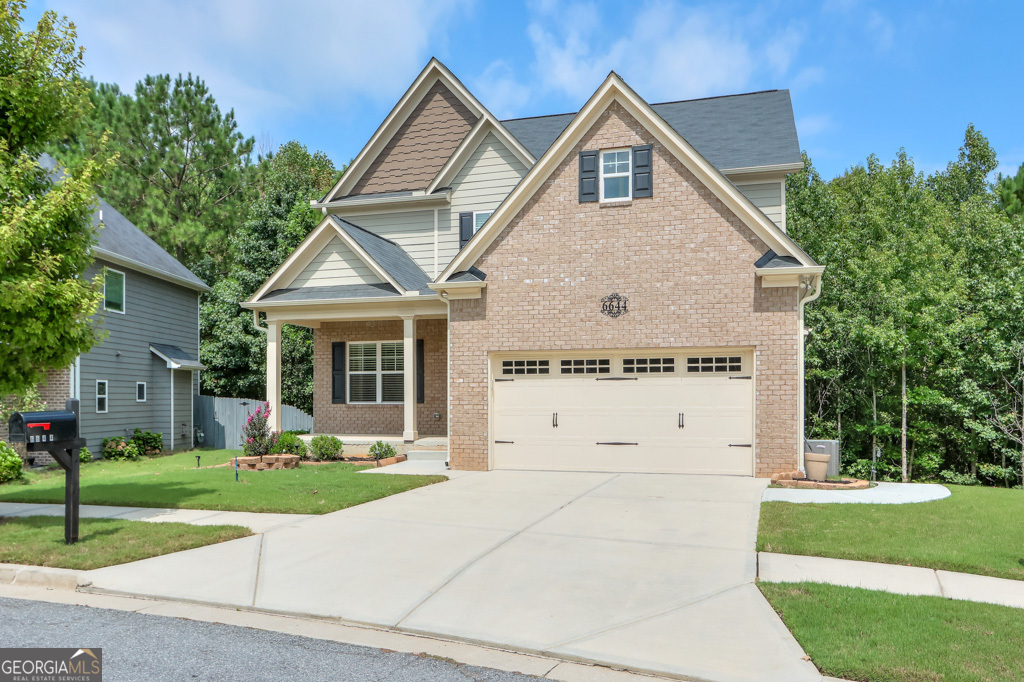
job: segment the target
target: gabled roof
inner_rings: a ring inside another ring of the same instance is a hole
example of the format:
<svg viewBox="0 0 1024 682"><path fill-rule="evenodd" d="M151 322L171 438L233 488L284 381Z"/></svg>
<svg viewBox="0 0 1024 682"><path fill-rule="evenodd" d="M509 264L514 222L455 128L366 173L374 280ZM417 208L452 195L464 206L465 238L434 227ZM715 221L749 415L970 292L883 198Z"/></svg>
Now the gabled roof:
<svg viewBox="0 0 1024 682"><path fill-rule="evenodd" d="M432 280L408 254L403 248L396 243L336 216L330 216L331 220L363 248L366 253L406 291L416 291L425 289Z"/></svg>
<svg viewBox="0 0 1024 682"><path fill-rule="evenodd" d="M770 90L758 92L654 104L649 107L720 171L793 166L803 167L789 90ZM539 159L577 114L569 113L501 121L503 125Z"/></svg>
<svg viewBox="0 0 1024 682"><path fill-rule="evenodd" d="M98 230L98 240L93 249L93 254L98 258L166 280L197 291L210 291L204 282L168 253L101 197L92 217L92 223ZM56 160L48 154L41 154L38 164L56 178L62 175Z"/></svg>
<svg viewBox="0 0 1024 682"><path fill-rule="evenodd" d="M326 216L246 303L251 305L269 301L304 300L316 289L338 289L327 298L343 298L346 291L353 297L404 295L419 293L433 294L427 286L432 280L398 244L336 216ZM336 236L380 279L381 283L320 287L294 287L289 286L302 271Z"/></svg>
<svg viewBox="0 0 1024 682"><path fill-rule="evenodd" d="M803 267L819 270L813 260L782 230L769 219L718 170L626 84L615 72L611 72L604 82L573 119L561 132L523 179L438 277L436 282L441 283L472 266L488 246L503 230L580 140L597 119L613 102L617 102L703 183L730 210L776 253L783 256L792 256Z"/></svg>
<svg viewBox="0 0 1024 682"><path fill-rule="evenodd" d="M349 194L393 136L414 110L428 90L439 80L479 119L474 126L485 124L494 130L499 137L528 166L534 162L534 157L477 99L438 59L431 59L334 186L324 195L319 203L334 201ZM431 184L434 189L438 186L436 182ZM457 150L453 157L459 154Z"/></svg>

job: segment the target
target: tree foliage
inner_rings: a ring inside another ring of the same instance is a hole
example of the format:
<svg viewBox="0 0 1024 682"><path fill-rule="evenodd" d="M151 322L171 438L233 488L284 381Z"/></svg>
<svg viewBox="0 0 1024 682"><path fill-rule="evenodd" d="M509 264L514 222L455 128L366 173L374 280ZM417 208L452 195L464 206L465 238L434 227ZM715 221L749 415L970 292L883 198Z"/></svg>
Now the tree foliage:
<svg viewBox="0 0 1024 682"><path fill-rule="evenodd" d="M39 155L48 144L73 130L90 108L86 85L78 78L84 50L76 44L75 24L51 11L45 12L32 32L21 30L24 2L7 0L0 4L0 297L5 302L0 308L0 395L29 391L51 369L69 366L77 355L89 349L98 340L89 319L99 302L97 283L83 280L95 234L91 223L95 197L92 187L110 166L102 137L92 152L60 173L47 173L38 164Z"/></svg>
<svg viewBox="0 0 1024 682"><path fill-rule="evenodd" d="M1024 164L1022 164L1015 176L998 176L996 188L996 193L1001 207L1009 217L1024 215Z"/></svg>
<svg viewBox="0 0 1024 682"><path fill-rule="evenodd" d="M813 437L841 439L847 470L866 474L873 462L882 478L957 476L1006 484L1021 478L1022 364L1024 231L1002 211L987 179L996 165L996 155L982 134L969 126L958 159L926 179L903 151L889 166L874 158L825 183L805 158L805 170L788 178L787 219L790 233L826 268L821 298L808 309L807 322L813 330L807 342L807 430Z"/></svg>
<svg viewBox="0 0 1024 682"><path fill-rule="evenodd" d="M108 131L113 149L118 152L118 163L106 179L96 185L98 192L158 244L207 281L215 281L228 265L227 239L244 205L245 177L254 140L239 133L233 110L223 114L202 79L189 76L149 75L137 84L133 95L122 93L117 85L90 83L89 94L93 107L82 125L53 151L59 158L72 159L92 153L98 140Z"/></svg>
<svg viewBox="0 0 1024 682"><path fill-rule="evenodd" d="M201 322L203 360L211 368L202 374L204 391L221 396L264 398L266 379L266 335L255 328L251 311L240 307L279 266L323 217L309 206L309 199L321 194L336 181L338 174L330 160L321 151L311 155L301 143L292 141L283 145L277 153L261 159L251 175L249 197L244 220L229 240L233 263L229 274L215 284L203 308ZM312 335L310 329L285 325L282 336L282 402L312 412Z"/></svg>

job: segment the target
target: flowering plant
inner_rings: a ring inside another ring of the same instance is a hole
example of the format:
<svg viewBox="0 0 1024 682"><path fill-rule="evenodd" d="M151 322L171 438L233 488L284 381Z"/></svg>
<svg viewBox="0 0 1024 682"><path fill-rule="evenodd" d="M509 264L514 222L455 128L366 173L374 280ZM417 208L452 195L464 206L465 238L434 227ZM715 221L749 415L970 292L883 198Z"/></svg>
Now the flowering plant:
<svg viewBox="0 0 1024 682"><path fill-rule="evenodd" d="M242 429L243 449L246 456L262 456L269 453L271 442L269 420L271 409L268 402L257 407L256 411L248 416L246 424Z"/></svg>

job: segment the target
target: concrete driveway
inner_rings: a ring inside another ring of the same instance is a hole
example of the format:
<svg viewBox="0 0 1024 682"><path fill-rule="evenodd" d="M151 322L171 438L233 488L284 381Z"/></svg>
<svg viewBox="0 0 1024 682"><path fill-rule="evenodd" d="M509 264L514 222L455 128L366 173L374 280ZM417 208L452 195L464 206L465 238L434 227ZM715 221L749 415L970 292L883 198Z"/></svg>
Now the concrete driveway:
<svg viewBox="0 0 1024 682"><path fill-rule="evenodd" d="M249 538L91 572L92 589L340 618L351 621L660 673L712 680L796 680L821 678L753 583L756 573L754 546L759 505L766 481L737 477L500 471L475 474L296 523Z"/></svg>

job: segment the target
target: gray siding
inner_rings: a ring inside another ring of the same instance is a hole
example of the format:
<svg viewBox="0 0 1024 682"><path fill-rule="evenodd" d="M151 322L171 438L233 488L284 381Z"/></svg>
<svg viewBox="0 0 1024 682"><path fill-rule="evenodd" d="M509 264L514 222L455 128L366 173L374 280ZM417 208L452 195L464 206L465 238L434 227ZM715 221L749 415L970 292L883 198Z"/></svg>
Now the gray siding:
<svg viewBox="0 0 1024 682"><path fill-rule="evenodd" d="M163 433L165 448L171 444L171 371L163 361L150 352L149 345L154 342L178 346L195 358L199 358L198 337L198 295L195 291L122 267L98 261L86 273L91 278L105 266L125 273L125 313L97 312L98 326L108 332L106 339L80 358L80 395L82 406L82 435L93 452L98 454L103 438L130 434L137 428ZM182 421L191 426L191 397L196 387L197 373L178 370L175 395L175 449L191 445L191 434L183 444L179 434ZM108 380L108 413L96 414L95 381ZM139 380L147 383L147 401L142 403L136 402L136 384Z"/></svg>
<svg viewBox="0 0 1024 682"><path fill-rule="evenodd" d="M430 276L435 269L434 210L426 210L379 213L361 215L345 216L345 220L390 240L401 246L418 265Z"/></svg>

